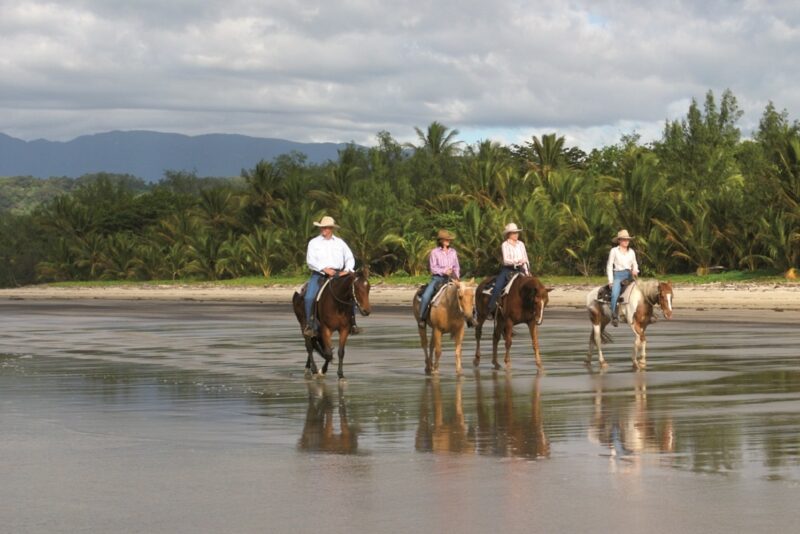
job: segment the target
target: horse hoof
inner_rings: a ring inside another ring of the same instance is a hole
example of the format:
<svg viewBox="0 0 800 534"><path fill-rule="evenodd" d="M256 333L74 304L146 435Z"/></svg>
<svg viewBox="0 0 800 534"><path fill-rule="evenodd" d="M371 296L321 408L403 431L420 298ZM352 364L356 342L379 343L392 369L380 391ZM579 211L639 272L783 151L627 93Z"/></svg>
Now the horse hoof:
<svg viewBox="0 0 800 534"><path fill-rule="evenodd" d="M477 368L478 367L480 362L479 359L474 359L473 362L473 366Z"/></svg>

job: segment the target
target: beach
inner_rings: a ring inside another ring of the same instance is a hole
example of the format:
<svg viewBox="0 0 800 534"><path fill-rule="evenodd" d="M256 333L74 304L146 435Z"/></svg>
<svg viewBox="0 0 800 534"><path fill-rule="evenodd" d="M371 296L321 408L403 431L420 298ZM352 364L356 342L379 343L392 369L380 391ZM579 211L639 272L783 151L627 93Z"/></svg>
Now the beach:
<svg viewBox="0 0 800 534"><path fill-rule="evenodd" d="M95 287L60 287L45 285L30 286L0 290L0 299L60 300L91 299L124 300L142 300L232 302L256 302L268 304L289 303L297 286L262 286L234 287L210 284L162 285L141 284ZM715 283L702 285L684 284L674 285L674 308L679 309L722 309L773 310L777 311L800 310L800 284L732 283ZM549 307L584 308L586 300L586 295L595 285L561 285L553 287L550 293ZM402 306L411 302L415 287L376 284L371 289L370 300L373 305Z"/></svg>

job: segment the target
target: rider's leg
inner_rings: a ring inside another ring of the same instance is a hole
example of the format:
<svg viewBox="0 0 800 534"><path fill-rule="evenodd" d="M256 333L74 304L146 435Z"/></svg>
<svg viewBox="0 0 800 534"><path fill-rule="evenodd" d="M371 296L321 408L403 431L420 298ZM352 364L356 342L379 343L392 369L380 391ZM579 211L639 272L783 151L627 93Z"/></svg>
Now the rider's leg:
<svg viewBox="0 0 800 534"><path fill-rule="evenodd" d="M424 328L428 314L428 308L435 292L445 282L445 277L437 275L434 275L426 287L421 297L420 308L420 314L419 325Z"/></svg>
<svg viewBox="0 0 800 534"><path fill-rule="evenodd" d="M304 334L310 337L314 335L314 331L316 326L316 322L312 316L313 304L323 280L324 277L318 273L312 273L307 286L304 301L306 320L306 324L304 328Z"/></svg>
<svg viewBox="0 0 800 534"><path fill-rule="evenodd" d="M495 311L498 298L499 298L500 294L504 288L512 270L504 266L496 278L495 283L489 303L488 308L489 314L493 315Z"/></svg>
<svg viewBox="0 0 800 534"><path fill-rule="evenodd" d="M622 282L632 276L630 270L624 270L622 271L614 271L613 276L610 307L611 307L612 323L614 326L618 326L618 300L621 293Z"/></svg>

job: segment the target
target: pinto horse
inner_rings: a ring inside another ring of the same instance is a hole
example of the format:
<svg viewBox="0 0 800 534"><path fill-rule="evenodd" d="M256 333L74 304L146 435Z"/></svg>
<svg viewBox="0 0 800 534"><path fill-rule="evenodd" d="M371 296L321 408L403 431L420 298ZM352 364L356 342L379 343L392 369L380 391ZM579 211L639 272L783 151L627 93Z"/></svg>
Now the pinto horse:
<svg viewBox="0 0 800 534"><path fill-rule="evenodd" d="M343 379L343 361L346 343L352 324L353 305L357 307L360 313L366 317L371 311L369 299L370 284L364 271L356 273L352 272L333 277L321 290L316 307L316 316L319 323L319 333L313 337L304 337L307 352L306 375L325 374L333 357L332 338L333 332L339 332L338 348L338 378ZM300 291L293 294L293 309L302 329L306 322L303 297ZM313 350L318 351L326 361L319 372L313 357Z"/></svg>
<svg viewBox="0 0 800 534"><path fill-rule="evenodd" d="M537 277L531 275L520 276L514 279L507 295L503 297L496 310L492 349L493 353L492 363L495 370L499 370L500 366L497 360L498 346L501 335L505 340L505 357L504 361L507 371L511 368L510 350L514 325L524 323L528 325L534 349L536 365L539 370L543 368L539 349L538 328L543 322L544 310L550 300L548 294L551 289L545 287ZM484 289L496 277L492 276L485 279L480 283L477 289L476 306L477 312L476 333L476 349L474 361L474 366L478 366L480 362L480 345L482 334L482 327L489 315L488 308L490 296L484 293Z"/></svg>
<svg viewBox="0 0 800 534"><path fill-rule="evenodd" d="M653 309L656 304L660 306L666 319L672 319L672 306L673 290L670 282L661 282L653 280L646 281L638 280L631 289L627 301L619 304L620 317L628 323L636 336L632 356L633 370L643 370L646 366L646 341L645 331L647 327L653 320ZM606 286L602 286L589 292L587 296L587 307L592 324L592 331L589 338L589 346L586 361L587 366L591 364L593 347L597 347L599 364L605 367L607 364L601 349L602 343L610 341L610 335L604 330L612 318L609 303L597 301L598 293Z"/></svg>
<svg viewBox="0 0 800 534"><path fill-rule="evenodd" d="M442 352L441 341L443 333L450 333L455 342L456 371L458 375L462 374L461 355L465 323L472 328L473 322L475 287L473 281L463 282L452 280L445 287L442 293L431 306L426 325L433 327L429 346L427 335L427 328L419 328L420 341L425 357L425 373L429 375L433 373L438 373L440 359ZM420 312L420 302L418 296L422 290L421 288L414 297L412 306L415 320L419 322ZM432 359L435 353L435 361Z"/></svg>

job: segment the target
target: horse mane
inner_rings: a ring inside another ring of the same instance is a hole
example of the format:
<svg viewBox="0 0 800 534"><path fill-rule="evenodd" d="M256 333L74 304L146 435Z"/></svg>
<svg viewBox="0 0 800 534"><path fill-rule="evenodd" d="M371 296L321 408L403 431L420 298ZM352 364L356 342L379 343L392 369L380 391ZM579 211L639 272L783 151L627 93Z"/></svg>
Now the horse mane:
<svg viewBox="0 0 800 534"><path fill-rule="evenodd" d="M658 280L637 280L636 284L640 292L641 292L648 304L652 305L658 302L659 288L659 284Z"/></svg>

